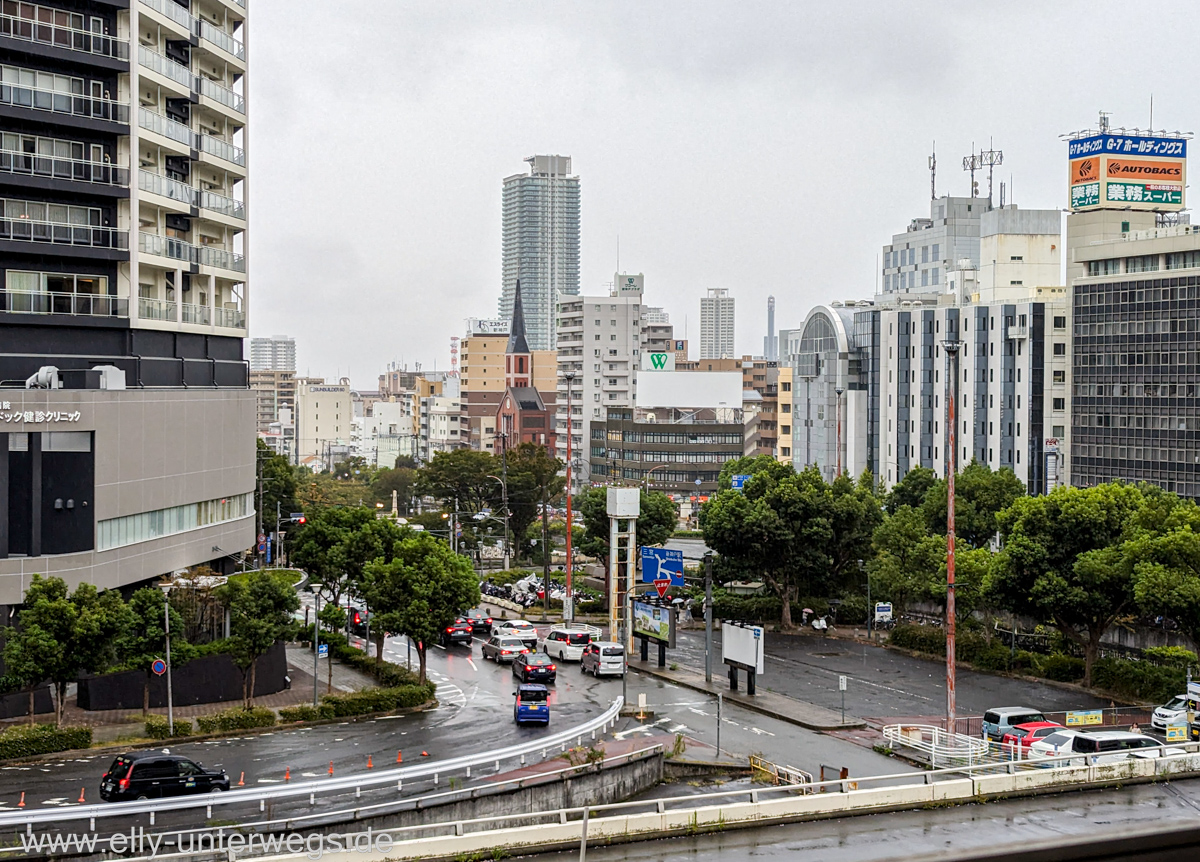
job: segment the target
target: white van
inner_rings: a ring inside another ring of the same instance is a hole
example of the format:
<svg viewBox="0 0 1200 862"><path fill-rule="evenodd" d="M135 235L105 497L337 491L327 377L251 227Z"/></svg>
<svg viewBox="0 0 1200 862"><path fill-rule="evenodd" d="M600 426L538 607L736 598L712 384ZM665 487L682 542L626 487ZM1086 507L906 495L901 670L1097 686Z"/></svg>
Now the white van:
<svg viewBox="0 0 1200 862"><path fill-rule="evenodd" d="M626 669L625 648L620 643L594 641L585 648L581 662L581 673L585 674L590 670L597 678L602 675L610 675L623 676Z"/></svg>
<svg viewBox="0 0 1200 862"><path fill-rule="evenodd" d="M600 629L593 626L579 625L552 627L543 640L543 650L549 656L554 657L561 661L580 661L584 650L589 643L600 638L602 633Z"/></svg>

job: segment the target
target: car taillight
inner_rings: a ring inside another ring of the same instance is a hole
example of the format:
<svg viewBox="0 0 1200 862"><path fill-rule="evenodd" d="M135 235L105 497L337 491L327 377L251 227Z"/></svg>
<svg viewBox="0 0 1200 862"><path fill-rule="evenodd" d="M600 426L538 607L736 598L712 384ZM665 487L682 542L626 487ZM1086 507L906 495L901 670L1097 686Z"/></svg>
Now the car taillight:
<svg viewBox="0 0 1200 862"><path fill-rule="evenodd" d="M502 655L509 655L511 651L507 650L502 650Z"/></svg>
<svg viewBox="0 0 1200 862"><path fill-rule="evenodd" d="M492 618L487 618L486 622L490 625L493 621Z"/></svg>
<svg viewBox="0 0 1200 862"><path fill-rule="evenodd" d="M127 777L119 780L118 785L119 789L123 791L128 789L130 781Z"/></svg>
<svg viewBox="0 0 1200 862"><path fill-rule="evenodd" d="M548 670L550 671L554 671L556 670L556 666L552 664L548 666Z"/></svg>
<svg viewBox="0 0 1200 862"><path fill-rule="evenodd" d="M452 633L455 629L451 626L446 628L446 632L448 633Z"/></svg>

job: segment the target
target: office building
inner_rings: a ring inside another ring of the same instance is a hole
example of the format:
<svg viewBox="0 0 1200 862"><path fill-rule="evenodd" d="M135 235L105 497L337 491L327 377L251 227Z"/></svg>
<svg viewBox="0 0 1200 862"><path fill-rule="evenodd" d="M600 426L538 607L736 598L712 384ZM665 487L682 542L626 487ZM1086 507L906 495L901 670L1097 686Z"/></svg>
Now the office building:
<svg viewBox="0 0 1200 862"><path fill-rule="evenodd" d="M327 383L323 378L300 378L296 380L295 433L296 463L318 464L324 469L330 468L336 461L336 453L343 447L349 447L352 439L353 397L349 379L343 378L337 383Z"/></svg>
<svg viewBox="0 0 1200 862"><path fill-rule="evenodd" d="M930 201L930 216L913 219L904 233L894 235L891 244L883 246L881 293L941 293L945 288L947 270L967 259L978 268L980 264L980 217L990 207L987 198L943 196Z"/></svg>
<svg viewBox="0 0 1200 862"><path fill-rule="evenodd" d="M735 357L734 347L735 337L734 299L725 288L709 288L706 296L701 298L701 336L700 359L722 359Z"/></svg>
<svg viewBox="0 0 1200 862"><path fill-rule="evenodd" d="M572 162L570 156L536 155L526 159L530 172L504 178L502 193L502 289L499 305L499 317L506 321L512 318L515 293L520 283L527 329L526 335L531 350L556 350L554 330L558 295L578 295L580 287L580 185L578 176L572 176Z"/></svg>
<svg viewBox="0 0 1200 862"><path fill-rule="evenodd" d="M295 340L292 336L275 335L277 336L253 338L250 341L250 371L289 371L294 373L296 369L296 357Z"/></svg>
<svg viewBox="0 0 1200 862"><path fill-rule="evenodd" d="M0 605L18 602L32 572L61 576L72 586L85 581L102 588L127 587L200 562L224 568L226 557L253 545L255 399L248 386L244 349L246 334L246 9L220 0L196 0L191 11L173 2L5 3L0 31L0 268L4 288L0 303L0 381L0 416Z"/></svg>
<svg viewBox="0 0 1200 862"><path fill-rule="evenodd" d="M1200 497L1200 259L1200 230L1177 213L1184 206L1187 141L1162 132L1132 135L1112 133L1102 119L1101 129L1073 135L1069 141L1071 165L1071 214L1067 217L1068 279L1072 295L1073 383L1069 441L1072 485L1087 486L1116 479L1148 482L1185 497ZM1138 151L1169 155L1137 156Z"/></svg>

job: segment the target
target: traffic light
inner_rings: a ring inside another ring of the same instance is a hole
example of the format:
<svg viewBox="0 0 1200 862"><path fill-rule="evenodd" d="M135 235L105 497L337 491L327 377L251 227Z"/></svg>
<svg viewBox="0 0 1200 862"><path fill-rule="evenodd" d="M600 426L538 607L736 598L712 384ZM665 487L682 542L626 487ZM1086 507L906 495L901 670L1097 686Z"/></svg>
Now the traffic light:
<svg viewBox="0 0 1200 862"><path fill-rule="evenodd" d="M302 525L306 524L307 519L304 513L291 513L289 520L294 523Z"/></svg>
<svg viewBox="0 0 1200 862"><path fill-rule="evenodd" d="M360 612L355 609L353 621L354 625L360 625L362 621Z"/></svg>

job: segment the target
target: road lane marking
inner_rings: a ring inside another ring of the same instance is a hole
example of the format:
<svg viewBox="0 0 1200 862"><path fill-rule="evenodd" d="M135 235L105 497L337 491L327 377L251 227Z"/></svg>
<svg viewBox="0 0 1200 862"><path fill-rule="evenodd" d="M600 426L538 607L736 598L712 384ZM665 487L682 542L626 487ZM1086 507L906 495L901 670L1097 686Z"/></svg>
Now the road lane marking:
<svg viewBox="0 0 1200 862"><path fill-rule="evenodd" d="M749 727L750 731L756 734L761 735L766 735L774 737L776 735L768 731L763 730L756 727Z"/></svg>
<svg viewBox="0 0 1200 862"><path fill-rule="evenodd" d="M467 660L468 663L474 671L478 671L478 668L470 657L468 657Z"/></svg>

